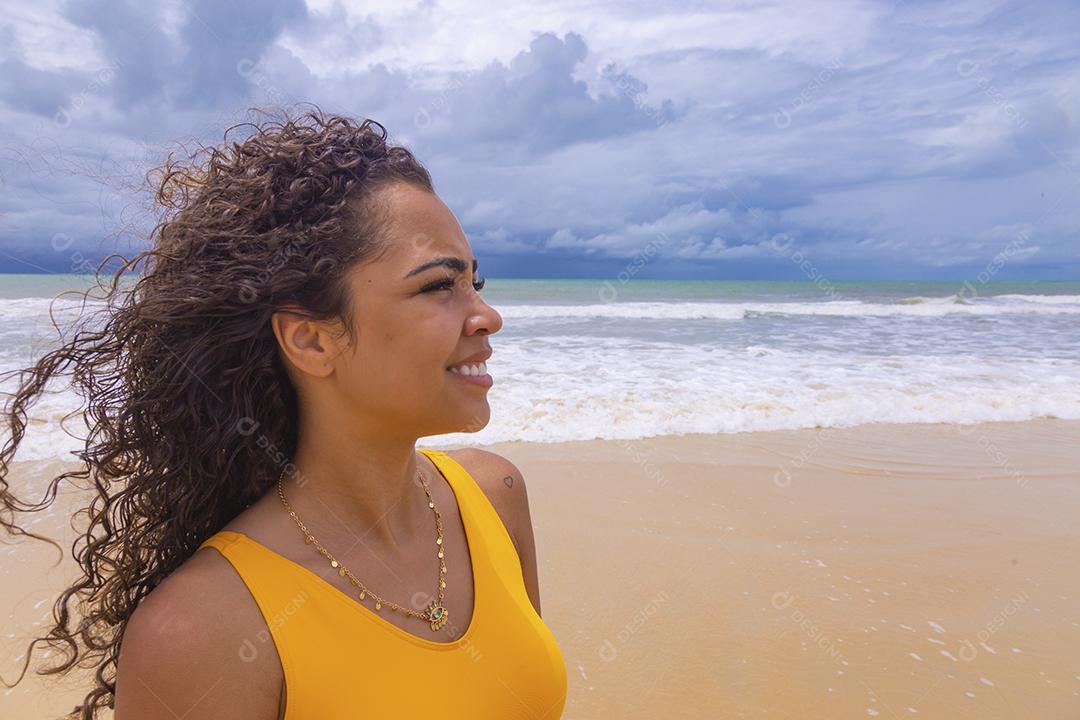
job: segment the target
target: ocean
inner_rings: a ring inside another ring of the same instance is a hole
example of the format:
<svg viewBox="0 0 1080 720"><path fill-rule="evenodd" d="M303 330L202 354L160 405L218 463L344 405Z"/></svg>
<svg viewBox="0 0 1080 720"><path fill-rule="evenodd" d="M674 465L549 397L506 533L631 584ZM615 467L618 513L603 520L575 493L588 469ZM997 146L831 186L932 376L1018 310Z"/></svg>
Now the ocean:
<svg viewBox="0 0 1080 720"><path fill-rule="evenodd" d="M1080 419L1080 282L984 282L970 281L892 282L573 280L488 279L482 294L503 316L503 329L489 338L494 352L489 362L491 421L481 432L424 438L421 445L482 444L513 440L548 442L588 439L632 439L658 435L847 426L870 423L1015 421L1046 417ZM87 278L67 275L0 275L1 370L23 367L50 342L49 302L61 290L87 288ZM81 405L70 389L45 396L32 413L36 419L16 457L21 460L71 457L82 445L60 427L60 417ZM74 296L55 304L53 312L74 306ZM80 431L69 419L68 431Z"/></svg>

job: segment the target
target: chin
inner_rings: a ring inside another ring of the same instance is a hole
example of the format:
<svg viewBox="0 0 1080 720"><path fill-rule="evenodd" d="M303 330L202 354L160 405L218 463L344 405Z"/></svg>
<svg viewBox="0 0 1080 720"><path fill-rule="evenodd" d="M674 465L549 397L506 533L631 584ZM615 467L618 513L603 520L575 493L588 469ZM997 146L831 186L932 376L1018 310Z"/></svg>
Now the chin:
<svg viewBox="0 0 1080 720"><path fill-rule="evenodd" d="M489 424L491 415L490 408L485 398L483 402L477 404L477 410L471 414L458 419L453 423L456 427L453 432L475 433L480 431Z"/></svg>
<svg viewBox="0 0 1080 720"><path fill-rule="evenodd" d="M476 416L468 419L463 422L458 432L473 433L478 432L487 426L490 421L490 411L481 416Z"/></svg>
<svg viewBox="0 0 1080 720"><path fill-rule="evenodd" d="M451 415L444 415L430 425L428 431L424 433L423 437L456 433L473 433L478 432L487 426L490 421L490 409L485 401L482 407L478 406L476 411L470 415L465 413L455 413Z"/></svg>

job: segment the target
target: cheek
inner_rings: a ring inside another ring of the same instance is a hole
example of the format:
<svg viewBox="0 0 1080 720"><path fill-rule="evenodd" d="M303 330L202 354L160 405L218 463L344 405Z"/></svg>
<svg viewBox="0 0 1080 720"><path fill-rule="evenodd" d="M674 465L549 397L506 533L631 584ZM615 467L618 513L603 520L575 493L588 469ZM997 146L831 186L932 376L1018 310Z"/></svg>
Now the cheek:
<svg viewBox="0 0 1080 720"><path fill-rule="evenodd" d="M454 359L462 354L454 319L446 313L412 314L408 316L402 314L386 315L377 323L368 323L359 331L360 345L356 354L350 358L348 371L350 382L357 390L381 401L404 401L418 397L430 396L433 386L445 384L448 380L446 368Z"/></svg>
<svg viewBox="0 0 1080 720"><path fill-rule="evenodd" d="M434 339L426 342L416 340L421 335L395 336L387 334L383 337L381 346L366 354L362 354L351 360L348 372L352 384L375 396L384 396L401 399L429 389L432 383L441 381L452 356L454 348L444 349Z"/></svg>

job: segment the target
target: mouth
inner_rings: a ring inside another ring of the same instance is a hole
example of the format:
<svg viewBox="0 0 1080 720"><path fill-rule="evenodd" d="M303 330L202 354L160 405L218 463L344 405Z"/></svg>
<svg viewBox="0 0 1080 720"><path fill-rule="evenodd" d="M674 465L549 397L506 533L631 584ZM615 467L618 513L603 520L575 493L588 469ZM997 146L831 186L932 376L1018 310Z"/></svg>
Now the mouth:
<svg viewBox="0 0 1080 720"><path fill-rule="evenodd" d="M493 384L493 379L487 371L486 362L482 361L471 363L465 363L450 367L445 370L447 372L463 382L473 385L484 387L491 387Z"/></svg>

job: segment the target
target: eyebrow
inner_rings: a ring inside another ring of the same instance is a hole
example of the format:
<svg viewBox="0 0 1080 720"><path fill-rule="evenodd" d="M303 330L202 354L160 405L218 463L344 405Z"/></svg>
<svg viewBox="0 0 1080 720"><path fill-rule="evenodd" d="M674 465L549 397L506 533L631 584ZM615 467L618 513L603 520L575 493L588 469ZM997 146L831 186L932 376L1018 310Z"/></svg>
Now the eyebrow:
<svg viewBox="0 0 1080 720"><path fill-rule="evenodd" d="M406 279L433 267L444 266L459 272L464 272L468 266L464 260L454 257L439 257L433 259L418 266L405 275L403 279ZM472 268L474 272L477 270L478 262L474 257L472 264Z"/></svg>

